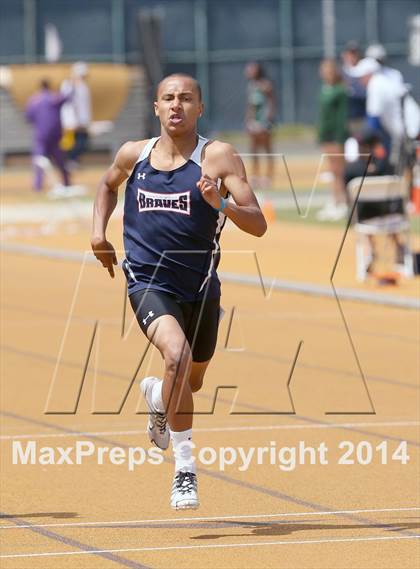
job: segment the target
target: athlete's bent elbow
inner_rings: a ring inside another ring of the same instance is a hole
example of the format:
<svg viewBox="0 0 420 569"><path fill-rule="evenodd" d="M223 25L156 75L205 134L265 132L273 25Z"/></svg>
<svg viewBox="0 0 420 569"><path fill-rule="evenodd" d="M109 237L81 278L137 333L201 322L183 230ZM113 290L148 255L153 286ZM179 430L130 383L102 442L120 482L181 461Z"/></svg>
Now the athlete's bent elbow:
<svg viewBox="0 0 420 569"><path fill-rule="evenodd" d="M263 215L261 215L261 219L259 221L258 225L257 225L253 234L257 237L261 237L266 233L267 229L267 223Z"/></svg>

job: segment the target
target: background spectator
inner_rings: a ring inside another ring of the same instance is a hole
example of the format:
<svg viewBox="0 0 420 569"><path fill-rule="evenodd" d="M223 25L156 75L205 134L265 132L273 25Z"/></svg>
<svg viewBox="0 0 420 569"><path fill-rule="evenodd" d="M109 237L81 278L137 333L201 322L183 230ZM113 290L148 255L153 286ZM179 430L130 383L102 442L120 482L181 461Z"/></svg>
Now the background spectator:
<svg viewBox="0 0 420 569"><path fill-rule="evenodd" d="M48 80L45 79L41 81L39 92L32 96L29 101L26 108L26 119L33 124L33 145L32 152L34 172L33 187L37 192L42 189L45 168L43 164L42 158L46 158L52 160L59 169L65 186L69 186L69 174L65 164L64 157L60 145L60 141L62 134L62 130L60 116L60 110L65 101L71 97L71 92L66 95L57 93L52 91Z"/></svg>
<svg viewBox="0 0 420 569"><path fill-rule="evenodd" d="M394 168L389 160L383 140L380 132L366 128L357 138L359 145L359 158L355 161L346 164L345 168L344 177L346 186L353 178L365 176L375 176L390 175L394 174ZM369 167L366 168L368 161L370 155Z"/></svg>
<svg viewBox="0 0 420 569"><path fill-rule="evenodd" d="M257 153L260 148L267 154L272 154L272 143L271 130L275 115L275 99L273 85L270 79L268 79L262 66L260 63L252 62L247 64L245 71L245 75L248 81L247 104L245 121L250 143L250 151L253 155L252 159L253 163L253 175L258 178L260 175L260 166L259 157ZM266 185L271 186L273 179L273 168L274 164L272 156L267 156L267 180L263 181ZM261 180L256 180L257 185Z"/></svg>
<svg viewBox="0 0 420 569"><path fill-rule="evenodd" d="M317 216L319 220L338 220L344 218L347 213L347 203L344 179L344 143L347 137L347 92L335 60L327 59L320 64L320 75L323 81L320 96L320 106L318 134L323 153L327 154L330 170L333 176L333 199L327 203L323 209L318 212Z"/></svg>
<svg viewBox="0 0 420 569"><path fill-rule="evenodd" d="M354 41L350 41L346 45L341 55L343 65L342 70L343 78L347 88L348 98L348 127L351 135L355 135L363 129L366 112L366 90L364 86L352 73L353 69L362 58L362 54L358 43Z"/></svg>
<svg viewBox="0 0 420 569"><path fill-rule="evenodd" d="M390 67L385 64L386 63L387 53L384 47L380 44L371 44L366 50L365 55L366 57L375 59L379 63L381 67L381 72L389 78L394 81L398 84L403 84L404 82L402 73L398 70L394 68Z"/></svg>
<svg viewBox="0 0 420 569"><path fill-rule="evenodd" d="M73 89L73 95L71 100L67 104L63 106L61 116L64 129L69 133L74 132L73 144L68 151L68 156L70 161L70 165L75 166L78 164L81 155L86 152L88 146L89 134L88 130L92 119L91 98L91 94L90 89L87 83L88 67L86 63L82 62L77 62L72 66L71 75L71 79L63 82L61 89L64 95Z"/></svg>
<svg viewBox="0 0 420 569"><path fill-rule="evenodd" d="M374 58L365 58L358 63L354 68L352 72L354 76L359 79L366 87L367 101L366 105L367 115L367 125L372 129L381 133L390 162L395 166L397 165L400 157L401 144L404 136L404 126L402 112L402 98L406 91L402 83L381 72L381 66Z"/></svg>

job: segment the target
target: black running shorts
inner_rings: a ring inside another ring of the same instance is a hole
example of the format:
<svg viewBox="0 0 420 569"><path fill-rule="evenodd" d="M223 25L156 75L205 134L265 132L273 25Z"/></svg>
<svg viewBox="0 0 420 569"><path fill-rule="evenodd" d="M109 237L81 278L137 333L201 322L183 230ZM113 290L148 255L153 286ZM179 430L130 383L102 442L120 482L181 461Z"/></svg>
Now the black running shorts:
<svg viewBox="0 0 420 569"><path fill-rule="evenodd" d="M128 297L141 329L146 336L149 325L157 318L163 315L172 315L177 321L184 332L191 349L194 362L204 362L210 360L214 353L216 347L220 309L220 298L194 302L187 302L177 299L174 295L161 291L148 289L135 292Z"/></svg>

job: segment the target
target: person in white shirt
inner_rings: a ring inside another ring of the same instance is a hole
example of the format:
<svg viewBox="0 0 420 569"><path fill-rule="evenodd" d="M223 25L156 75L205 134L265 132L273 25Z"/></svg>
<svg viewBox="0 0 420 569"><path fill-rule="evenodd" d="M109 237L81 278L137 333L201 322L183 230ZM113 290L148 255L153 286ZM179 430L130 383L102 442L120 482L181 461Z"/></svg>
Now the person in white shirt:
<svg viewBox="0 0 420 569"><path fill-rule="evenodd" d="M411 85L405 82L402 74L399 70L386 65L387 53L384 47L380 44L371 44L366 51L366 57L374 58L381 66L380 70L385 76L394 81L396 85L402 88L403 98L402 104L403 110L402 112L406 136L410 139L414 140L418 138L420 131L420 110L419 106L411 93L412 89Z"/></svg>
<svg viewBox="0 0 420 569"><path fill-rule="evenodd" d="M71 79L63 82L61 89L64 94L72 88L73 94L71 101L63 106L61 116L62 123L65 130L74 132L74 143L68 154L69 159L73 164L78 162L81 155L86 152L89 138L89 128L92 118L92 110L90 89L87 83L88 67L86 63L82 62L77 62L72 66L71 75Z"/></svg>
<svg viewBox="0 0 420 569"><path fill-rule="evenodd" d="M387 58L387 54L386 50L383 45L379 44L371 44L366 50L365 54L367 58L373 58L378 62L381 67L381 72L386 76L391 79L397 84L404 84L403 74L398 70L394 68L390 67L385 64Z"/></svg>
<svg viewBox="0 0 420 569"><path fill-rule="evenodd" d="M386 149L393 165L398 163L401 146L404 135L404 125L402 111L402 98L406 92L406 88L402 82L397 81L384 72L379 62L373 58L363 58L354 68L352 72L354 77L357 77L366 86L367 102L366 100L367 126L373 130L379 131L383 134Z"/></svg>

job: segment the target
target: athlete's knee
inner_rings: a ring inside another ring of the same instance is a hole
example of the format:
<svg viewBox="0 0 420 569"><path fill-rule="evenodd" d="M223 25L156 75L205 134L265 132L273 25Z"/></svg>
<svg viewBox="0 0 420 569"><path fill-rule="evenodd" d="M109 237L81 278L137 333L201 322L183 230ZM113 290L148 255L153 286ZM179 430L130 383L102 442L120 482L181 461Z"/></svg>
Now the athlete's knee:
<svg viewBox="0 0 420 569"><path fill-rule="evenodd" d="M187 342L173 342L168 345L164 352L164 356L165 366L167 374L175 379L179 376L184 374L190 368L192 361L192 357L190 348Z"/></svg>

